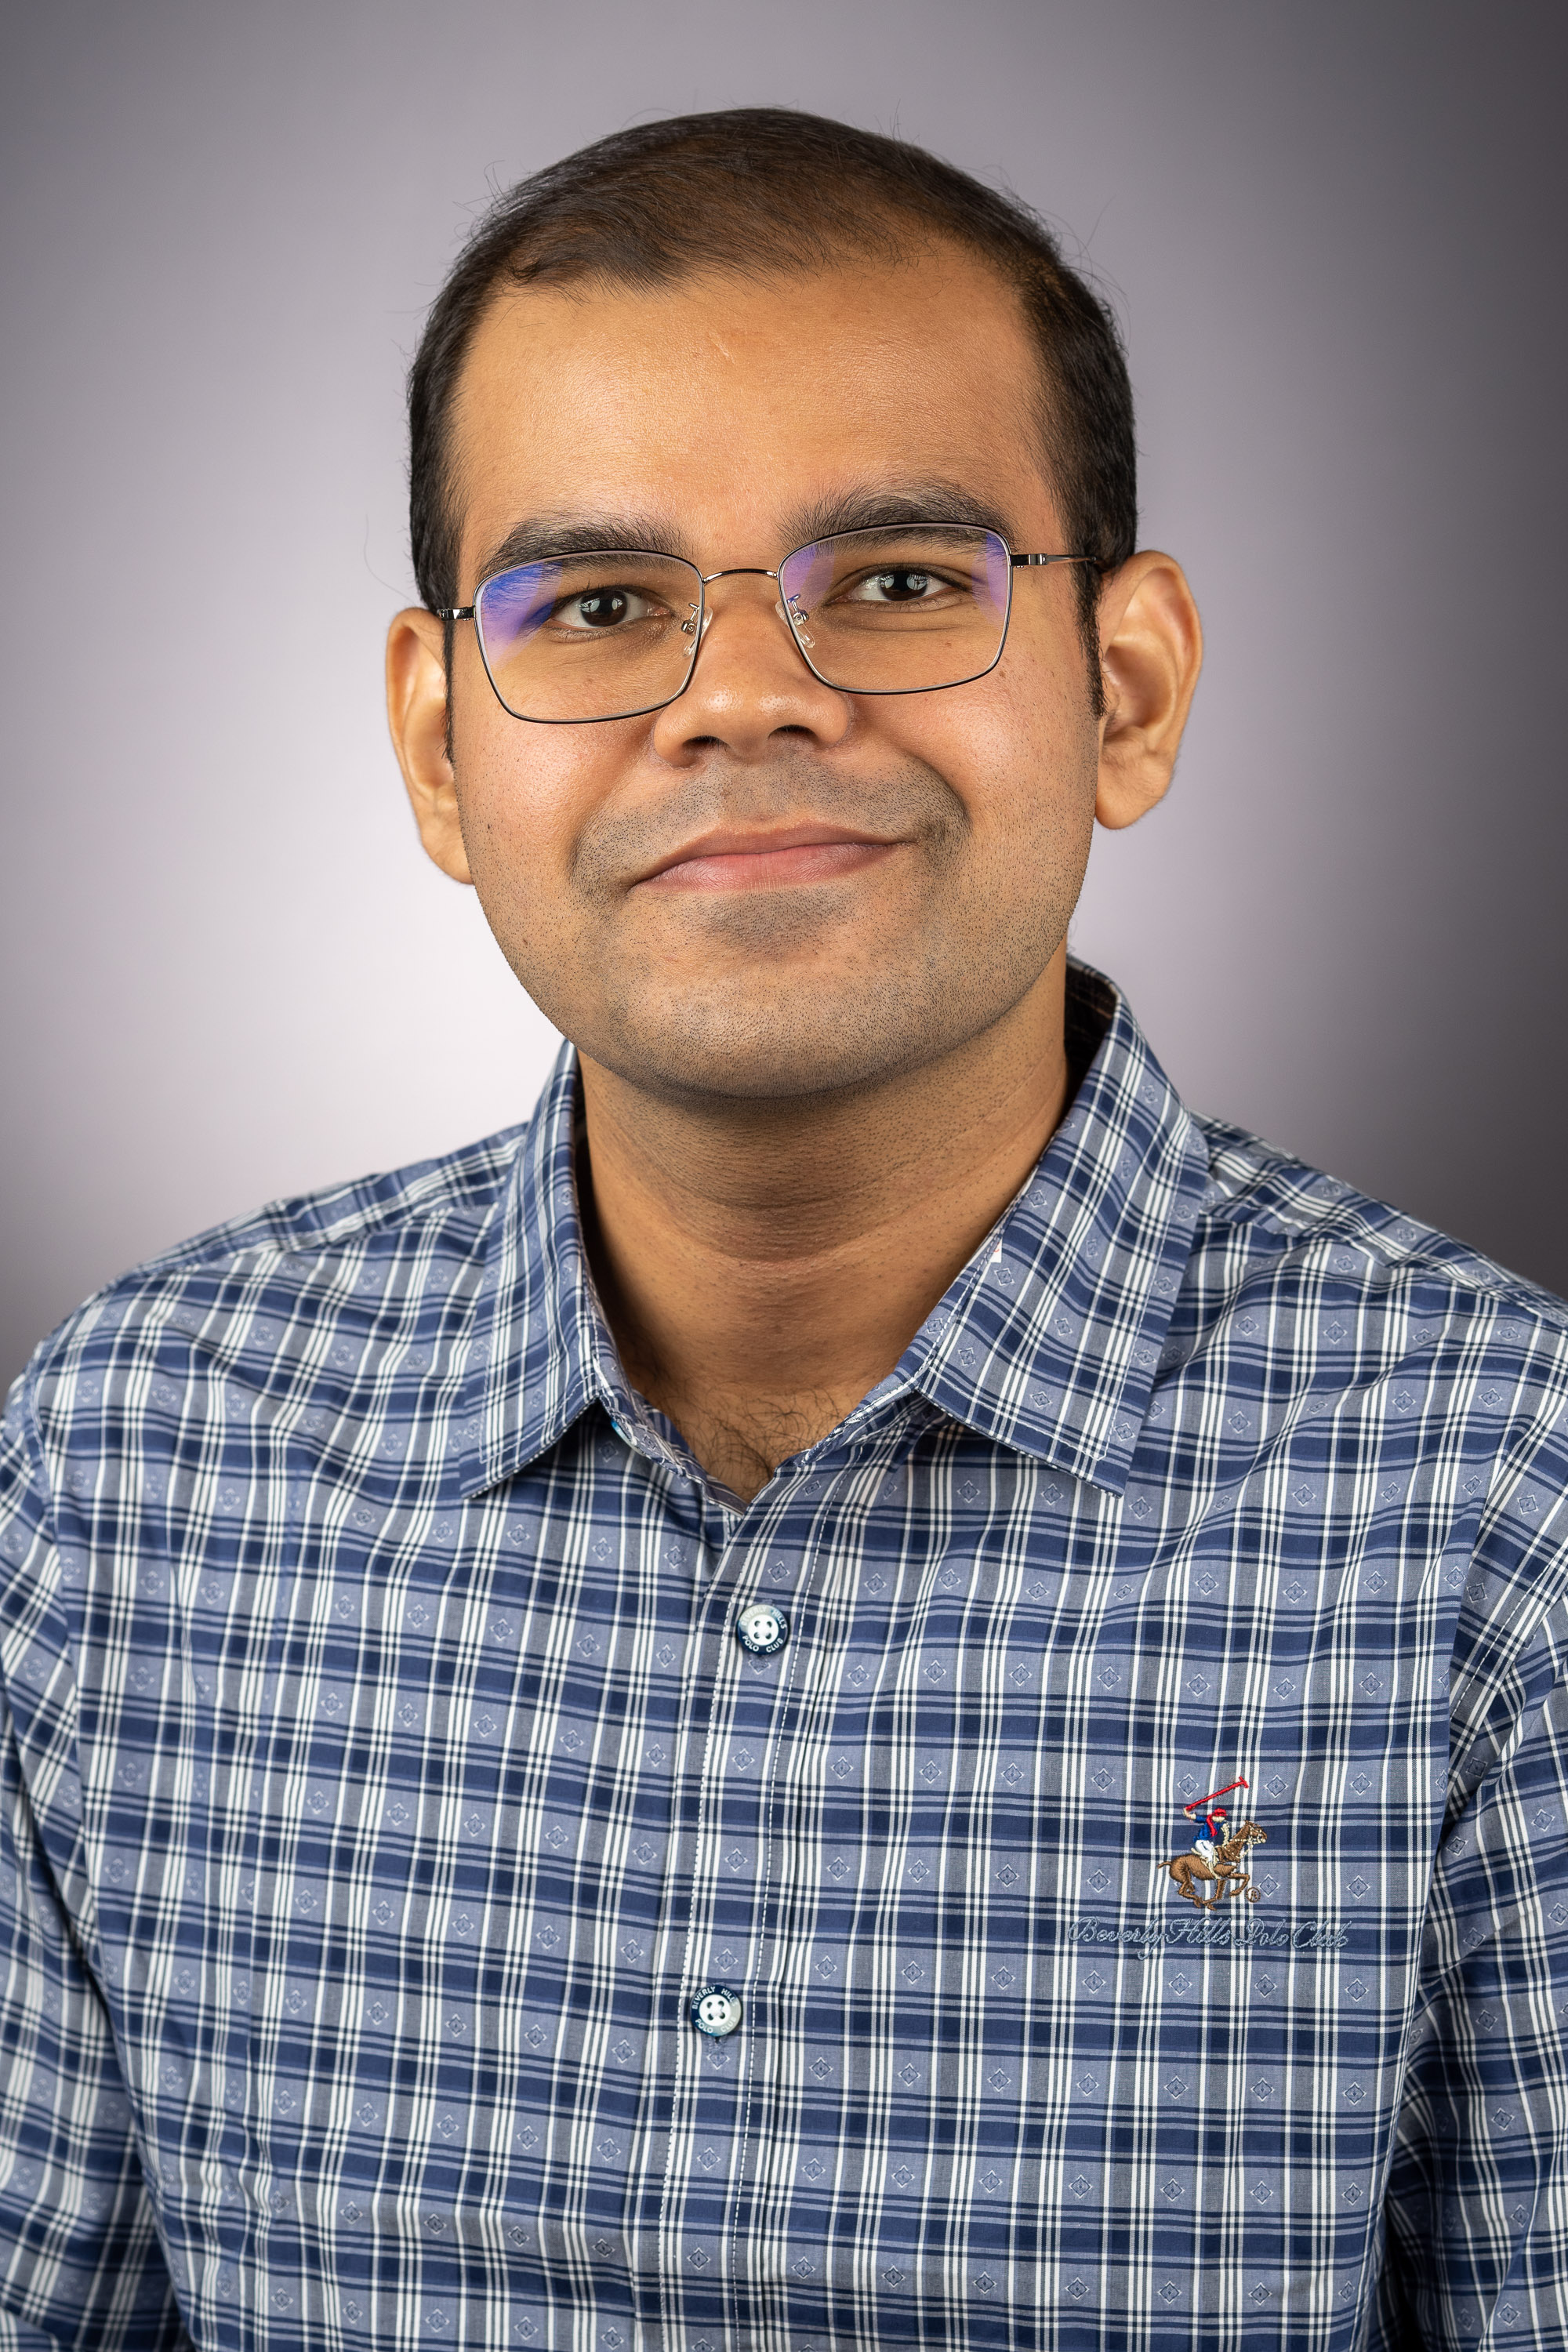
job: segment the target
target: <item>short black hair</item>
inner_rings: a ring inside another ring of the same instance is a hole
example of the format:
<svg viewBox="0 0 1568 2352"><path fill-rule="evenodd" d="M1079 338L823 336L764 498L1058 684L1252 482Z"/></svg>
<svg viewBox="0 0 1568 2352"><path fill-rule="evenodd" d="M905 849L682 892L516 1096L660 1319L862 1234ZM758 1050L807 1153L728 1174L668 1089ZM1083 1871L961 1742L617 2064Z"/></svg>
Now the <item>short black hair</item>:
<svg viewBox="0 0 1568 2352"><path fill-rule="evenodd" d="M711 268L755 278L828 268L849 253L901 259L914 245L941 237L987 259L1016 290L1039 352L1043 379L1038 411L1043 462L1055 491L1069 550L1095 559L1077 571L1095 707L1100 704L1096 610L1100 578L1131 555L1137 541L1136 465L1131 394L1121 341L1108 309L1033 211L915 145L802 111L747 107L665 119L607 136L516 184L480 218L429 312L409 377L412 561L421 599L434 612L458 604L460 525L451 459L451 411L474 329L498 291L591 279L650 290Z"/></svg>

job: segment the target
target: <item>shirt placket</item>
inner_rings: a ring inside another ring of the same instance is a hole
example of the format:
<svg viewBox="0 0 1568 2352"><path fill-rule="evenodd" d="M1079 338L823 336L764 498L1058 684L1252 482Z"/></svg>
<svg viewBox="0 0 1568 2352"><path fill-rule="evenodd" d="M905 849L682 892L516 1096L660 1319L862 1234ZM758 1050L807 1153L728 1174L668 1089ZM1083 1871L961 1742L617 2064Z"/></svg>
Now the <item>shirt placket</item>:
<svg viewBox="0 0 1568 2352"><path fill-rule="evenodd" d="M669 2083L667 2128L647 2138L641 2206L645 2226L656 2232L664 2342L674 2347L692 2329L729 2330L734 2311L733 2210L745 2159L748 2118L770 2023L757 1976L763 1951L769 1796L797 1639L798 1613L812 1575L814 1532L831 1477L818 1469L786 1474L779 1494L742 1515L707 1506L704 1546L675 1767L675 1846L659 1981L666 1987L648 2075ZM710 2000L702 2024L696 2014L706 1993L732 1995L731 2003Z"/></svg>

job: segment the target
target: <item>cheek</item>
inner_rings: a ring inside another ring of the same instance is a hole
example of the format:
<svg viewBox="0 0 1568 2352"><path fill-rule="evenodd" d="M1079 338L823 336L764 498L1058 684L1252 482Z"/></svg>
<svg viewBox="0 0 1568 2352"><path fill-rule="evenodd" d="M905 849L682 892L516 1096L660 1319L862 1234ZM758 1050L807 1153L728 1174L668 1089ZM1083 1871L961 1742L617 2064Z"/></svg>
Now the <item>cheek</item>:
<svg viewBox="0 0 1568 2352"><path fill-rule="evenodd" d="M963 805L975 844L999 850L1041 835L1086 830L1091 825L1098 761L1098 730L1084 693L1052 669L1019 669L931 697L922 711L917 697L882 727L887 739L941 775Z"/></svg>
<svg viewBox="0 0 1568 2352"><path fill-rule="evenodd" d="M603 739L617 732L615 729L552 728L512 719L486 690L489 706L458 703L453 720L454 769L464 841L482 898L534 898L563 888L573 845L589 812L599 802L626 755Z"/></svg>

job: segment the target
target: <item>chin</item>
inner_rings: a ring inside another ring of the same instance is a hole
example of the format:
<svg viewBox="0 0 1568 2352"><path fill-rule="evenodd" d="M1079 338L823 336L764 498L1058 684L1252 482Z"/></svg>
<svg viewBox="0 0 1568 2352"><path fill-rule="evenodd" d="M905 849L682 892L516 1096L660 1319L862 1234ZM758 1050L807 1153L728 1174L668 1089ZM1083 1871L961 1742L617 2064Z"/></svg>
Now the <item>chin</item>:
<svg viewBox="0 0 1568 2352"><path fill-rule="evenodd" d="M882 989L837 1002L804 990L768 1003L702 1002L687 997L656 1007L621 1008L622 1016L588 1034L567 1031L584 1052L642 1091L673 1098L706 1097L739 1101L792 1100L873 1087L945 1053L961 1041L966 1024L953 1024L952 1005L941 1009L921 996Z"/></svg>

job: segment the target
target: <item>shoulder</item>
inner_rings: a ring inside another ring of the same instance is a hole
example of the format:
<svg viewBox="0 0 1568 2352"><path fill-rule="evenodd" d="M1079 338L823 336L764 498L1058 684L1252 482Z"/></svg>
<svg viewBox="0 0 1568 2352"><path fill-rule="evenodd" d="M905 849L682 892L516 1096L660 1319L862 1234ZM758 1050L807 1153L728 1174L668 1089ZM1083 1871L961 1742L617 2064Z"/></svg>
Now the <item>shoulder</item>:
<svg viewBox="0 0 1568 2352"><path fill-rule="evenodd" d="M446 1154L308 1193L278 1199L240 1218L215 1226L145 1262L108 1287L102 1297L196 1267L211 1267L258 1249L300 1255L396 1242L412 1231L430 1233L450 1220L457 1230L489 1211L509 1178L528 1129L525 1122Z"/></svg>
<svg viewBox="0 0 1568 2352"><path fill-rule="evenodd" d="M1209 1168L1167 1359L1247 1405L1279 1430L1289 1463L1288 1494L1306 1509L1387 1513L1465 1599L1454 1657L1458 1676L1472 1633L1495 1667L1517 1660L1568 1583L1568 1306L1560 1298L1426 1223L1221 1121L1200 1119Z"/></svg>
<svg viewBox="0 0 1568 2352"><path fill-rule="evenodd" d="M1463 1346L1513 1365L1568 1396L1568 1303L1436 1228L1223 1121L1200 1117L1194 1120L1207 1152L1208 1174L1193 1243L1199 1281L1206 1276L1227 1307L1269 1301L1296 1318L1321 1309L1328 1318L1312 1336L1316 1346L1361 1353L1367 1348Z"/></svg>
<svg viewBox="0 0 1568 2352"><path fill-rule="evenodd" d="M412 1315L421 1299L477 1288L488 1224L512 1172L528 1129L525 1125L502 1131L444 1156L300 1195L274 1200L248 1214L215 1226L131 1269L90 1297L40 1345L13 1393L10 1411L59 1434L75 1414L89 1420L110 1402L106 1382L121 1392L154 1362L164 1342L212 1343L239 1318L258 1340L289 1336L297 1360L332 1322L362 1316L369 1308Z"/></svg>

